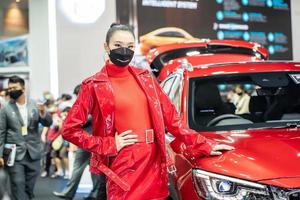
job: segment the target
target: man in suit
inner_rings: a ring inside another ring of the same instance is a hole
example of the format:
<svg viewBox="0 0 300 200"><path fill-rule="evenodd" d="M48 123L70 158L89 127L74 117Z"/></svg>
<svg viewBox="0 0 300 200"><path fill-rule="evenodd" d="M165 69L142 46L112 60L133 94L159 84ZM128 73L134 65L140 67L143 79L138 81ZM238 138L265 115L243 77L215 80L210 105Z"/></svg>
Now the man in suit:
<svg viewBox="0 0 300 200"><path fill-rule="evenodd" d="M42 150L41 140L38 127L40 122L44 126L50 126L52 122L51 114L46 113L45 106L40 104L38 105L33 101L26 98L25 91L25 81L21 78L17 76L13 76L9 78L8 85L8 90L11 101L0 110L0 166L4 165L10 177L11 182L12 196L12 200L26 200L34 198L33 192L35 183L40 171L40 162ZM3 156L4 144L16 144L16 154L14 166L7 166L4 162Z"/></svg>
<svg viewBox="0 0 300 200"><path fill-rule="evenodd" d="M60 192L54 191L53 194L58 197L69 200L73 199L75 195L81 179L81 177L85 169L89 164L89 160L91 155L91 153L80 148L79 147L76 151L75 160L74 160L72 177L71 178L62 192ZM88 196L83 199L85 200L106 200L106 183L105 176L103 175L91 174L93 184L93 188ZM87 132L92 133L92 120L90 116L87 122L83 127ZM80 85L77 85L75 88L73 93L77 96L79 92L80 88Z"/></svg>

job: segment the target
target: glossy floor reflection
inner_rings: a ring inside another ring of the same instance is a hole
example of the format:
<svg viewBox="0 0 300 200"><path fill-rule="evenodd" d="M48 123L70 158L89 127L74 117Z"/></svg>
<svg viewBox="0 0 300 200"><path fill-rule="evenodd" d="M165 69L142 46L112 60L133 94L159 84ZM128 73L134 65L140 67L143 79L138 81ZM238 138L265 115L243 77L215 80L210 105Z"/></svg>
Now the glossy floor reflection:
<svg viewBox="0 0 300 200"><path fill-rule="evenodd" d="M35 196L36 196L34 200L57 200L61 199L56 197L51 193L54 191L62 191L62 190L67 183L68 180L61 178L38 178L35 189ZM86 194L79 194L77 193L74 199L75 200L82 200L84 196L88 195Z"/></svg>

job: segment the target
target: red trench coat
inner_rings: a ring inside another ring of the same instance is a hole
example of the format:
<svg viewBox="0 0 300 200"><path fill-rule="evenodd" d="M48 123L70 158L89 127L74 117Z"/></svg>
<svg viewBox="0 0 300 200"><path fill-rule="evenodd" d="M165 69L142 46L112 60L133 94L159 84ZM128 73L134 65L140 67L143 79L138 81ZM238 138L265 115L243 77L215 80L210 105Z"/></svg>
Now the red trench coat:
<svg viewBox="0 0 300 200"><path fill-rule="evenodd" d="M62 134L65 139L82 148L92 152L92 156L90 162L90 169L92 173L103 173L118 185L125 191L130 191L130 185L115 174L108 166L108 160L109 156L115 156L117 152L114 135L115 135L114 122L114 107L112 86L108 78L105 66L101 71L97 73L83 82L77 99L69 113L64 123ZM130 65L129 69L136 79L138 83L144 91L148 100L150 112L159 148L162 153L162 162L163 180L167 185L167 177L165 135L166 130L184 142L186 146L185 152L188 157L197 157L210 154L212 142L202 136L191 130L181 128L180 119L173 105L149 71L132 67ZM86 122L89 114L92 114L93 133L90 135L81 128Z"/></svg>

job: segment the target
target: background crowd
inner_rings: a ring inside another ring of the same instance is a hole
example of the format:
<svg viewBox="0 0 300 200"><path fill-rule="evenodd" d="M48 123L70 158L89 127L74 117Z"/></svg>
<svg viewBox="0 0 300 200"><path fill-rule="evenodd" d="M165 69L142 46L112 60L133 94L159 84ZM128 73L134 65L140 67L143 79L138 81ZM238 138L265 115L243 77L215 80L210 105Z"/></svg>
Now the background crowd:
<svg viewBox="0 0 300 200"><path fill-rule="evenodd" d="M39 176L42 178L55 178L68 179L68 183L62 191L53 191L53 195L65 199L72 199L74 198L81 179L81 177L89 163L90 153L84 150L79 148L63 139L61 132L64 121L70 109L75 101L80 89L80 85L77 85L72 94L62 94L59 98L55 99L51 92L45 91L40 98L34 101L38 105L43 105L46 113L50 115L52 119L52 122L50 126L43 126L40 122L38 126L40 141L43 147L40 152L42 156L39 160ZM105 177L99 175L91 174L93 185L91 192L83 199L106 199L105 181ZM10 103L12 99L11 94L11 88L5 88L0 91L0 110L3 117L4 110ZM0 200L4 199L4 194L6 199L18 199L22 197L14 197L14 192L12 188L8 188L9 184L3 184L1 182L0 193ZM8 171L8 175L12 174L7 170L2 170L1 167L11 169L6 166L0 166L1 173L0 174L0 181L7 181L9 176L5 175L4 171ZM91 119L90 118L84 128L90 133L92 129ZM4 119L0 126L2 136L5 134L4 128L8 128L4 123ZM17 85L23 81L20 77L15 76ZM27 199L33 199L35 195L31 194ZM3 145L4 142L0 140L0 146ZM25 85L20 84L25 90ZM20 162L24 162L22 158ZM24 181L28 181L26 177ZM4 189L4 185L8 186ZM4 136L0 138L3 140ZM0 158L4 156L1 154ZM15 103L19 106L18 102ZM72 169L69 168L73 165ZM14 101L18 101L15 98Z"/></svg>

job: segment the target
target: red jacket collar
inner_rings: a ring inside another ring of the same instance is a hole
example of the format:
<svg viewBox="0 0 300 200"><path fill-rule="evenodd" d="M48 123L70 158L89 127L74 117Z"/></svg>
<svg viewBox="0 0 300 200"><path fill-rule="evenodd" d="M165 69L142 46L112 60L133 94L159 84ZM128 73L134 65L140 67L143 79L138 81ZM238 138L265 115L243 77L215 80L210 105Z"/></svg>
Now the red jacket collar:
<svg viewBox="0 0 300 200"><path fill-rule="evenodd" d="M109 81L107 72L106 65L99 71L99 72L94 75L92 79L93 79L93 81L103 82L104 81ZM144 69L136 68L138 67L129 66L129 71L135 75L136 76L137 76L144 73L148 72L148 70Z"/></svg>

